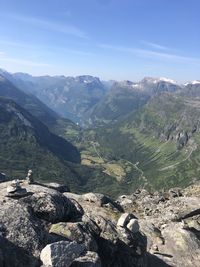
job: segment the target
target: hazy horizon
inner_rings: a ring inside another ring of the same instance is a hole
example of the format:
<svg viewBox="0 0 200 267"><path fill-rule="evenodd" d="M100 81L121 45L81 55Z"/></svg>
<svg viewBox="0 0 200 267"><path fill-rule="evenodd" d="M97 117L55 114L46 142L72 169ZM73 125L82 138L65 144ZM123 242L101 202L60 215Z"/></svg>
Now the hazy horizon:
<svg viewBox="0 0 200 267"><path fill-rule="evenodd" d="M200 4L199 0L176 0L172 1L146 0L88 0L82 1L78 0L40 1L28 2L24 0L2 0L0 13L1 19L0 36L0 67L10 72L25 72L35 76L46 75L63 75L67 76L90 75L100 77L101 80L125 80L138 81L145 77L166 77L182 83L187 81L200 79L198 70L200 66L200 37L198 33L198 27L200 23L199 12Z"/></svg>

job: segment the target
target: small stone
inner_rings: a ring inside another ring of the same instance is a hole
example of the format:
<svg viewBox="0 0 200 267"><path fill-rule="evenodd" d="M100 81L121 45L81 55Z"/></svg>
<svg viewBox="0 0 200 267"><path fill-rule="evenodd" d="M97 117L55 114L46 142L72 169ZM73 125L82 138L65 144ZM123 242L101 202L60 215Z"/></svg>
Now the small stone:
<svg viewBox="0 0 200 267"><path fill-rule="evenodd" d="M161 229L165 229L167 226L167 224L162 224L161 227Z"/></svg>
<svg viewBox="0 0 200 267"><path fill-rule="evenodd" d="M127 227L131 232L135 233L139 232L140 227L137 219L131 219L127 225Z"/></svg>
<svg viewBox="0 0 200 267"><path fill-rule="evenodd" d="M151 250L156 252L159 251L158 246L155 244L153 244L151 248Z"/></svg>
<svg viewBox="0 0 200 267"><path fill-rule="evenodd" d="M33 213L40 218L41 218L46 221L53 223L57 223L57 222L69 220L70 218L75 216L76 218L79 213L76 209L76 208L72 202L62 194L58 192L49 193L47 192L38 192L25 199L24 198L24 203L27 203L31 208Z"/></svg>
<svg viewBox="0 0 200 267"><path fill-rule="evenodd" d="M53 224L52 224L50 228L49 233L53 233L57 235L65 237L70 241L75 241L80 244L84 244L87 250L96 251L99 249L95 240L91 234L87 226L87 225L82 222L70 223L72 222L59 222L61 223Z"/></svg>
<svg viewBox="0 0 200 267"><path fill-rule="evenodd" d="M29 185L30 184L34 182L33 178L33 174L32 170L29 170L27 175L26 179Z"/></svg>
<svg viewBox="0 0 200 267"><path fill-rule="evenodd" d="M123 213L119 219L117 223L117 226L120 227L125 227L130 220L134 217L132 214L128 213Z"/></svg>
<svg viewBox="0 0 200 267"><path fill-rule="evenodd" d="M16 190L16 188L10 185L7 187L7 193L14 193Z"/></svg>

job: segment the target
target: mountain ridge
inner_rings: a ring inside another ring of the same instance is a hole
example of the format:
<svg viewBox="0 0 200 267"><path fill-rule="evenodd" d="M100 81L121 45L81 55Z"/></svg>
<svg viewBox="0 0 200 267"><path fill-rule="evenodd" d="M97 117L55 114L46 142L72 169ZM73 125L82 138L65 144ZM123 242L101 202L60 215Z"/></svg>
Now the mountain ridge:
<svg viewBox="0 0 200 267"><path fill-rule="evenodd" d="M26 92L30 92L40 99L49 107L66 118L70 118L70 119L84 127L89 127L93 124L103 124L116 122L118 119L120 120L130 112L135 111L142 106L146 104L153 95L163 92L169 92L186 94L187 88L198 85L197 81L188 82L187 84L182 84L168 78L162 77L158 78L148 77L144 77L140 82L124 81L112 81L108 82L102 81L97 77L88 75L76 76L75 77L62 75L58 76L33 76L26 73L16 73L12 74L6 73L7 77L13 81L19 88ZM128 99L128 94L132 97L132 101Z"/></svg>

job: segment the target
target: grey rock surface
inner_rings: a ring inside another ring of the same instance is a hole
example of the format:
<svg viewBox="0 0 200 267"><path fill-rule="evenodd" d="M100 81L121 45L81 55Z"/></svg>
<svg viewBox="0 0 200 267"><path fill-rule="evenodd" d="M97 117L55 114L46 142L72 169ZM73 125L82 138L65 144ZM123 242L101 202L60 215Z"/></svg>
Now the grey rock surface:
<svg viewBox="0 0 200 267"><path fill-rule="evenodd" d="M138 190L130 196L123 196L118 198L117 202L101 194L92 193L81 195L68 192L61 193L56 189L38 183L29 184L25 181L20 181L21 186L26 189L28 195L21 198L6 198L9 182L0 182L0 267L23 267L28 266L32 267L47 266L66 266L77 267L81 266L92 267L158 267L199 267L200 257L200 184L193 185L184 190L174 189L164 192L149 193L145 190ZM124 199L129 201L122 205ZM40 254L43 262L40 262Z"/></svg>
<svg viewBox="0 0 200 267"><path fill-rule="evenodd" d="M97 253L90 251L88 251L84 254L86 255L81 256L74 260L71 266L69 267L102 267L100 258Z"/></svg>
<svg viewBox="0 0 200 267"><path fill-rule="evenodd" d="M139 232L140 227L137 219L132 219L128 222L127 227L132 233L136 233Z"/></svg>
<svg viewBox="0 0 200 267"><path fill-rule="evenodd" d="M96 242L90 231L89 227L85 223L81 222L73 222L75 223L67 222L61 222L63 223L59 223L51 225L51 227L49 231L51 233L62 236L66 238L71 241L75 241L80 244L84 244L87 250L98 251L98 247Z"/></svg>
<svg viewBox="0 0 200 267"><path fill-rule="evenodd" d="M76 242L60 241L61 242L56 242L48 245L41 251L40 258L44 266L51 267L69 267L72 263L74 259L78 258L85 248L84 246L77 243Z"/></svg>
<svg viewBox="0 0 200 267"><path fill-rule="evenodd" d="M53 182L55 183L51 182L53 183L45 183L44 185L49 188L52 189L54 189L61 193L68 192L70 191L69 187L66 185L61 184L57 183Z"/></svg>
<svg viewBox="0 0 200 267"><path fill-rule="evenodd" d="M77 215L79 213L76 209L75 205L67 198L60 193L58 192L54 193L44 192L37 192L30 196L25 199L24 198L24 203L26 203L32 210L36 216L47 221L52 223L56 222L69 220L72 216Z"/></svg>

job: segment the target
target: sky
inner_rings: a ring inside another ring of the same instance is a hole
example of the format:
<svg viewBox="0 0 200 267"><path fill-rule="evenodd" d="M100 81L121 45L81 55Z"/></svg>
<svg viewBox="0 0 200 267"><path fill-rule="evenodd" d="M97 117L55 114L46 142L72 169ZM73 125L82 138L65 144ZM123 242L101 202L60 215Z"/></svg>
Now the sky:
<svg viewBox="0 0 200 267"><path fill-rule="evenodd" d="M35 75L60 75L73 76L89 74L105 80L128 80L137 81L147 76L156 77L167 77L180 82L200 79L200 0L194 0L33 0L0 0L0 67L10 72L25 72Z"/></svg>

